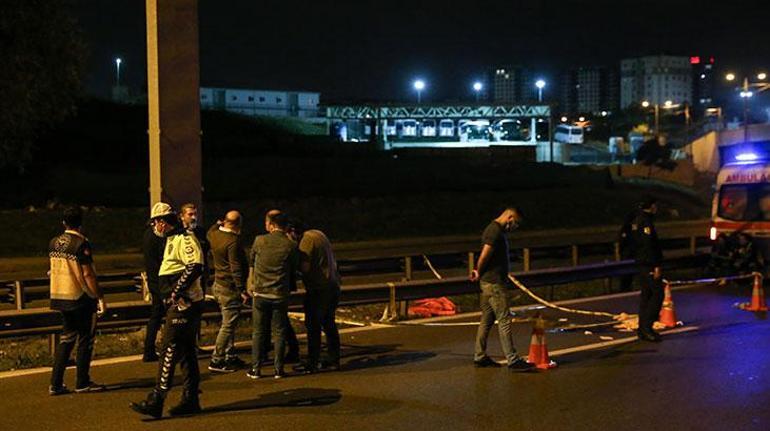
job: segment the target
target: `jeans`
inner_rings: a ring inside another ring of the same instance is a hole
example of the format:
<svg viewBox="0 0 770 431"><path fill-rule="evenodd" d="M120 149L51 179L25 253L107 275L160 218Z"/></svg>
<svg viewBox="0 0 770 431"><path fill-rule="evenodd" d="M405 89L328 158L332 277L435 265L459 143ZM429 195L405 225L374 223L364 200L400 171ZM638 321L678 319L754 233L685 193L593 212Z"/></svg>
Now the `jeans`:
<svg viewBox="0 0 770 431"><path fill-rule="evenodd" d="M216 339L215 348L212 357L212 362L217 362L231 358L236 356L234 344L235 340L235 332L240 315L242 303L240 295L235 289L220 286L215 283L213 287L213 292L221 310L222 318L222 322Z"/></svg>
<svg viewBox="0 0 770 431"><path fill-rule="evenodd" d="M498 331L502 349L509 364L516 360L518 356L513 341L512 330L512 326L509 307L509 290L505 285L488 283L481 281L481 296L480 300L481 318L476 337L474 360L479 361L486 357L487 339L490 331L496 319L498 322Z"/></svg>
<svg viewBox="0 0 770 431"><path fill-rule="evenodd" d="M253 313L252 320L253 324L252 343L252 362L254 366L261 366L267 359L267 346L269 346L271 326L275 337L274 367L277 372L283 372L283 363L286 350L286 339L288 335L288 300L279 300L269 299L257 296L253 301Z"/></svg>
<svg viewBox="0 0 770 431"><path fill-rule="evenodd" d="M156 341L158 332L161 328L166 311L166 307L160 294L151 290L151 296L152 300L151 309L151 314L146 327L146 331L144 343L144 357L151 357L155 355L156 349Z"/></svg>
<svg viewBox="0 0 770 431"><path fill-rule="evenodd" d="M664 296L664 292L662 279L655 279L652 274L653 268L647 267L640 269L639 276L641 281L641 285L639 313L639 330L650 332L653 330L653 323L658 320Z"/></svg>
<svg viewBox="0 0 770 431"><path fill-rule="evenodd" d="M77 369L77 375L76 388L83 388L88 386L90 382L90 365L92 356L96 325L96 314L92 307L83 306L71 311L62 311L63 323L63 329L59 343L56 348L50 386L57 387L63 386L64 373L69 359L76 342L78 345L76 361Z"/></svg>
<svg viewBox="0 0 770 431"><path fill-rule="evenodd" d="M197 394L200 381L200 374L197 356L196 341L197 329L200 325L203 301L194 302L187 308L180 311L176 305L169 307L166 316L166 325L163 335L163 348L160 356L155 391L164 393L169 391L173 383L176 364L180 363L184 379L184 389L187 394Z"/></svg>
<svg viewBox="0 0 770 431"><path fill-rule="evenodd" d="M308 290L304 304L308 344L308 365L313 366L319 364L321 349L321 333L322 329L326 335L329 360L335 363L340 361L340 336L335 320L335 314L340 295L339 288L335 287L321 290Z"/></svg>

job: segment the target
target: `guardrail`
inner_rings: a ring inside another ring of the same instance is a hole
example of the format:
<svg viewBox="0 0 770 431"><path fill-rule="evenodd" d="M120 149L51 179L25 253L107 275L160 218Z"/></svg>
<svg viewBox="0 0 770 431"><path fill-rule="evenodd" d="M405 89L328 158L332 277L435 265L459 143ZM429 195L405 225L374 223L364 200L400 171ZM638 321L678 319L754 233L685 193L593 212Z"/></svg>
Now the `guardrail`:
<svg viewBox="0 0 770 431"><path fill-rule="evenodd" d="M415 256L430 255L436 258L435 266L442 269L462 264L472 269L475 258L474 250L479 249L479 238L475 236L455 236L457 237L420 238L374 241L362 243L342 243L334 246L339 259L338 263L344 277L390 273L401 273L400 281L413 280L415 269L421 269L422 263ZM600 254L610 255L616 261L620 261L620 249L616 241L618 226L601 226L581 229L555 229L547 231L518 232L508 237L511 248L520 251L522 270L527 271L532 270L532 262L537 256L567 253L573 266L578 266L581 256L581 250L594 249L598 246L609 247ZM683 248L677 242L685 240L691 254L695 254L699 238L704 238L709 226L709 220L662 223L658 225L659 236L665 242L673 243L676 248ZM13 301L17 310L23 310L28 299L48 298L48 278L32 278L32 279L0 281L0 298ZM120 272L100 275L99 280L107 293L126 293L138 290L137 272Z"/></svg>
<svg viewBox="0 0 770 431"><path fill-rule="evenodd" d="M388 302L393 310L397 310L396 302L440 296L447 296L478 293L477 285L468 281L467 277L453 277L440 280L425 280L390 283L377 283L354 286L345 286L342 291L340 301L341 306ZM637 269L632 260L616 262L513 273L521 282L532 287L556 285L591 280L609 278L635 273ZM52 336L60 331L61 317L59 313L46 308L40 308L17 311L0 311L0 338L36 335L48 335ZM145 325L150 313L150 305L142 301L129 301L110 304L108 312L98 320L98 329L121 328ZM690 255L666 260L664 267L682 269L703 266L708 255ZM204 318L215 318L219 316L219 310L215 301L206 300L204 304ZM305 292L294 292L290 299L290 309L301 309ZM251 312L244 308L243 313Z"/></svg>

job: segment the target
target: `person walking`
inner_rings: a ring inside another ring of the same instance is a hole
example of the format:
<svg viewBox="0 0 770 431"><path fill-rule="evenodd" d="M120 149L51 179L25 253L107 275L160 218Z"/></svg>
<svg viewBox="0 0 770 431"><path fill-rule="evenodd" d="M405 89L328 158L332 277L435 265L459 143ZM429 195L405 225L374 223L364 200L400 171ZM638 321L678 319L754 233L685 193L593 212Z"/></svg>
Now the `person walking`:
<svg viewBox="0 0 770 431"><path fill-rule="evenodd" d="M68 388L63 384L65 370L75 344L78 345L76 359L77 376L75 389L76 393L103 391L107 387L93 382L90 377L90 368L93 351L97 317L103 315L107 306L97 280L90 242L81 232L83 215L80 207L72 206L64 209L62 222L65 230L50 241L49 245L51 309L59 311L63 321L62 333L54 354L54 361L48 394L54 396L69 393Z"/></svg>
<svg viewBox="0 0 770 431"><path fill-rule="evenodd" d="M479 368L488 367L499 367L500 365L489 357L486 352L488 335L497 319L500 342L507 361L508 370L519 372L532 370L533 366L518 355L513 342L509 300L511 289L511 283L508 277L510 270L509 244L505 234L518 226L521 220L521 213L517 208L512 206L507 208L486 227L482 235L482 249L475 267L469 279L474 282L479 281L481 292L480 302L481 310L481 318L476 337L474 360L474 365Z"/></svg>

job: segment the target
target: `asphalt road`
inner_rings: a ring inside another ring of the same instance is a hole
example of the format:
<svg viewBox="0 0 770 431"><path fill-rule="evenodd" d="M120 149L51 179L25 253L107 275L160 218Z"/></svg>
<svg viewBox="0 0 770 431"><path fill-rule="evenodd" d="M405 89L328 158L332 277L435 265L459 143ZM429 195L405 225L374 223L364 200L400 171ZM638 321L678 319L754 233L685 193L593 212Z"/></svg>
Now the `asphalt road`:
<svg viewBox="0 0 770 431"><path fill-rule="evenodd" d="M770 367L770 326L764 316L738 310L731 305L746 298L751 288L711 287L674 291L678 319L686 323L677 333L665 335L662 344L623 341L632 335L609 330L549 332L547 342L560 367L544 372L514 374L502 369L474 369L471 364L474 333L477 316L467 315L437 322L450 325L395 326L348 331L343 335L343 372L251 381L241 372L228 375L211 375L204 369L208 359L200 360L204 371L201 398L205 413L194 417L145 420L128 409L128 401L142 399L153 383L155 365L133 361L94 367L92 377L111 386L107 393L49 397L46 392L49 372L0 378L0 430L68 429L109 431L131 429L196 430L235 429L298 430L442 429L481 430L553 430L658 429L681 430L770 429ZM598 310L635 312L636 296L618 296L572 305ZM531 330L529 324L516 324L516 346L526 355ZM598 322L547 311L546 315L554 321L567 317L561 324ZM495 331L490 335L490 352L500 357ZM171 406L179 399L179 388L175 388L168 399ZM66 379L71 387L75 370L68 370ZM618 344L582 351L603 342Z"/></svg>

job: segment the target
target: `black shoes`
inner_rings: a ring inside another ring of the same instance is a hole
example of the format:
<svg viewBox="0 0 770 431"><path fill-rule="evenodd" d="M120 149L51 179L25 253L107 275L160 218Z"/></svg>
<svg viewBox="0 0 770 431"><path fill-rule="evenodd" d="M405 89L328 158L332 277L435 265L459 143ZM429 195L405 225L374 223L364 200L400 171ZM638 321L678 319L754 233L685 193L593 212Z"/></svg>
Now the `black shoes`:
<svg viewBox="0 0 770 431"><path fill-rule="evenodd" d="M213 372L226 374L227 373L231 373L237 371L237 368L227 362L227 361L222 360L218 361L211 361L208 366L208 370Z"/></svg>
<svg viewBox="0 0 770 431"><path fill-rule="evenodd" d="M259 366L255 365L256 366L252 366L250 370L246 373L247 377L251 378L252 379L258 379L262 377L261 372L261 370Z"/></svg>
<svg viewBox="0 0 770 431"><path fill-rule="evenodd" d="M637 332L638 338L641 340L651 342L661 342L662 340L661 336L656 332L652 330L648 331L639 329Z"/></svg>
<svg viewBox="0 0 770 431"><path fill-rule="evenodd" d="M490 357L486 356L483 359L479 360L474 360L474 367L479 368L497 368L501 367L501 365L490 358Z"/></svg>
<svg viewBox="0 0 770 431"><path fill-rule="evenodd" d="M102 392L107 390L107 386L93 382L89 382L87 386L75 388L75 393L83 393Z"/></svg>
<svg viewBox="0 0 770 431"><path fill-rule="evenodd" d="M303 374L312 374L321 371L321 368L319 364L311 364L306 362L304 363L300 363L294 366L293 369L296 372Z"/></svg>
<svg viewBox="0 0 770 431"><path fill-rule="evenodd" d="M49 388L48 392L50 396L56 396L63 395L71 393L71 391L64 385L60 386L49 386Z"/></svg>
<svg viewBox="0 0 770 431"><path fill-rule="evenodd" d="M242 360L238 357L237 356L228 357L225 361L229 366L238 369L244 368L247 366L246 362Z"/></svg>
<svg viewBox="0 0 770 431"><path fill-rule="evenodd" d="M533 364L529 363L522 358L518 356L513 362L509 363L507 367L509 371L516 372L528 372L534 370L535 366Z"/></svg>
<svg viewBox="0 0 770 431"><path fill-rule="evenodd" d="M174 416L193 415L201 412L202 410L200 406L198 392L193 393L186 391L183 392L180 404L169 409L169 415Z"/></svg>
<svg viewBox="0 0 770 431"><path fill-rule="evenodd" d="M273 376L276 380L284 378L286 375L285 371L283 370L276 370L274 376Z"/></svg>
<svg viewBox="0 0 770 431"><path fill-rule="evenodd" d="M138 403L130 403L130 408L136 412L144 415L151 416L157 419L162 417L164 399L164 395L154 390L148 395L147 399Z"/></svg>

